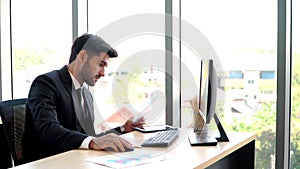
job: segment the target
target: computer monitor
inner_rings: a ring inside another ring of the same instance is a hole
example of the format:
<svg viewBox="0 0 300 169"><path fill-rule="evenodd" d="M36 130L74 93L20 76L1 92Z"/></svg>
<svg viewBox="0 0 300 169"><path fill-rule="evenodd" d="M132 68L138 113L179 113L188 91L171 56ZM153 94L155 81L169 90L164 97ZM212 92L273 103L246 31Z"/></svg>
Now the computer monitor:
<svg viewBox="0 0 300 169"><path fill-rule="evenodd" d="M199 109L201 114L202 112L205 118L205 122L204 126L201 131L193 130L197 132L190 133L189 138L190 144L194 146L212 146L217 145L217 141L229 141L224 129L221 124L219 119L215 111L217 97L218 83L218 76L214 65L213 60L209 59L207 60L202 60L201 63L200 81L199 90ZM215 137L214 131L210 131L208 126L211 122L212 118L215 121L221 137Z"/></svg>
<svg viewBox="0 0 300 169"><path fill-rule="evenodd" d="M199 109L202 114L203 112L203 114L205 118L206 124L209 124L215 113L216 99L216 95L217 85L216 87L217 82L216 75L215 71L213 67L213 61L209 59L210 60L202 60L201 63L200 79L199 96Z"/></svg>

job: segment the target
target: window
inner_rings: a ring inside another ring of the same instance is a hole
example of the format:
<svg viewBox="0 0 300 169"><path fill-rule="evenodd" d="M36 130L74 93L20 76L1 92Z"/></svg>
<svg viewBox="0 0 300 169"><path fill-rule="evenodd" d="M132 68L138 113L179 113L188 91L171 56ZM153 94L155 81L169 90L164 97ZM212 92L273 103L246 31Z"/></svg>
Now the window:
<svg viewBox="0 0 300 169"><path fill-rule="evenodd" d="M243 79L244 77L242 71L229 71L229 73L228 78L231 79Z"/></svg>
<svg viewBox="0 0 300 169"><path fill-rule="evenodd" d="M273 94L273 91L271 90L261 90L261 94Z"/></svg>
<svg viewBox="0 0 300 169"><path fill-rule="evenodd" d="M277 16L277 3L273 0L248 0L244 1L234 0L212 0L208 1L204 0L193 1L181 1L182 19L190 23L200 30L214 47L224 72L228 72L224 85L224 90L220 89L222 95L219 96L224 98L224 103L220 102L220 107L216 110L220 117L223 125L227 131L250 132L256 132L258 136L256 142L256 168L274 168L275 160L270 157L275 157L276 113L272 108L273 103L265 103L263 108L258 109L263 98L260 97L260 89L259 72L269 69L271 73L263 74L263 77L270 77L276 70L277 62L277 55L276 51L277 47L276 41L277 24L276 20ZM242 105L245 110L251 109L254 113L249 113L245 112L237 113L232 112L232 105ZM275 90L277 81L274 77L267 85L271 90ZM236 88L242 88L243 92L230 89L234 86ZM276 100L276 96L272 95L268 100ZM190 32L181 31L182 37ZM182 55L189 55L182 50ZM238 80L242 78L246 80ZM244 96L242 100L240 96Z"/></svg>
<svg viewBox="0 0 300 169"><path fill-rule="evenodd" d="M20 98L27 97L31 83L37 75L47 72L56 68L58 69L69 62L68 60L72 43L72 11L71 13L72 6L71 1L65 1L53 0L49 1L28 0L24 1L11 1L11 26L13 66L13 98Z"/></svg>
<svg viewBox="0 0 300 169"><path fill-rule="evenodd" d="M106 70L107 77L101 78L94 88L95 99L100 112L96 122L99 130L106 124L103 120L108 122L109 117L117 115L120 117L119 120L113 121L113 123L123 123L128 117L140 112L144 112L146 122L152 124L165 124L165 45L165 24L164 20L165 6L165 2L160 0L148 0L144 1L136 0L112 0L108 1L100 0L88 0L88 24L89 32L98 34L100 36L118 51L120 57L111 59L109 65ZM158 20L144 18L152 18L158 16Z"/></svg>
<svg viewBox="0 0 300 169"><path fill-rule="evenodd" d="M291 112L290 137L290 168L300 168L300 133L300 98L300 48L299 50L300 40L299 36L300 34L300 7L300 2L298 1L293 0L292 3L293 7L292 8L292 31L293 35L292 42L292 64L293 62L292 69L292 79L291 86L292 84L291 93Z"/></svg>
<svg viewBox="0 0 300 169"><path fill-rule="evenodd" d="M248 84L254 84L254 80L248 80Z"/></svg>
<svg viewBox="0 0 300 169"><path fill-rule="evenodd" d="M275 71L261 71L260 76L261 79L274 79L275 75Z"/></svg>

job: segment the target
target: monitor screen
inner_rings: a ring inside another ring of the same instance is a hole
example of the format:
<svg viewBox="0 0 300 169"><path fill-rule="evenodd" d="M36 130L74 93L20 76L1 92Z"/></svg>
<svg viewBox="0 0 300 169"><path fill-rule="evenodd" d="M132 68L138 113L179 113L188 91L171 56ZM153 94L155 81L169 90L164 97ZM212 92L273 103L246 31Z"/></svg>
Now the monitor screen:
<svg viewBox="0 0 300 169"><path fill-rule="evenodd" d="M200 81L199 98L199 108L200 110L206 118L206 124L210 123L210 122L213 117L215 109L216 91L217 90L216 83L216 79L215 81L216 76L213 65L213 61L209 59L207 60L202 60L201 63Z"/></svg>
<svg viewBox="0 0 300 169"><path fill-rule="evenodd" d="M217 145L217 141L229 141L229 140L225 131L221 124L221 123L215 112L215 109L217 100L218 78L217 74L217 70L216 70L218 65L213 62L214 61L209 59L207 60L202 60L201 63L200 81L199 94L199 108L204 117L205 117L206 123L199 133L195 128L194 131L189 134L189 141L192 146L213 146ZM210 124L211 120L215 121L219 132L220 136L214 138L214 130L210 130L208 126L212 126L208 124Z"/></svg>

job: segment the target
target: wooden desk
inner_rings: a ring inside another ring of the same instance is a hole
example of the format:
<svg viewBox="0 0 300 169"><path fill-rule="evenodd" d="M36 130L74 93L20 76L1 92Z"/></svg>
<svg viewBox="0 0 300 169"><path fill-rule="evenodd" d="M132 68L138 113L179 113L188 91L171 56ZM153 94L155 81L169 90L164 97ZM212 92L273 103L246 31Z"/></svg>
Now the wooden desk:
<svg viewBox="0 0 300 169"><path fill-rule="evenodd" d="M217 168L228 168L235 169L233 168L254 169L255 134L247 133L227 133L230 142L219 142L216 146L194 147L190 146L187 135L192 130L188 129L182 129L180 136L170 147L164 148L136 148L132 153L137 153L140 151L153 151L169 156L168 160L155 162L130 168L141 168L145 169L161 168L208 168L212 169ZM61 169L90 169L109 168L104 166L85 161L90 158L113 154L105 151L81 150L73 150L67 152L29 163L14 168L19 169L38 169L42 168ZM129 140L135 138L134 144L141 142L146 138L151 137L151 134L142 134L137 132L133 132L126 135ZM114 153L118 155L122 155L122 153Z"/></svg>

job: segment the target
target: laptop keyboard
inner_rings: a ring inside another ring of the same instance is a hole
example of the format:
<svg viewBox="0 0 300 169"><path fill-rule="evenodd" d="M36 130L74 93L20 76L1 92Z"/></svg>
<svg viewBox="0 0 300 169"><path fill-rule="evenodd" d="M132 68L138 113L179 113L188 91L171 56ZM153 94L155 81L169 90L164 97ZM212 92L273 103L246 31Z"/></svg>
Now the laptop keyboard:
<svg viewBox="0 0 300 169"><path fill-rule="evenodd" d="M141 146L146 147L166 147L170 145L177 138L179 134L179 130L177 128L174 128L163 131L160 131L154 136L153 137L146 140L141 144Z"/></svg>

